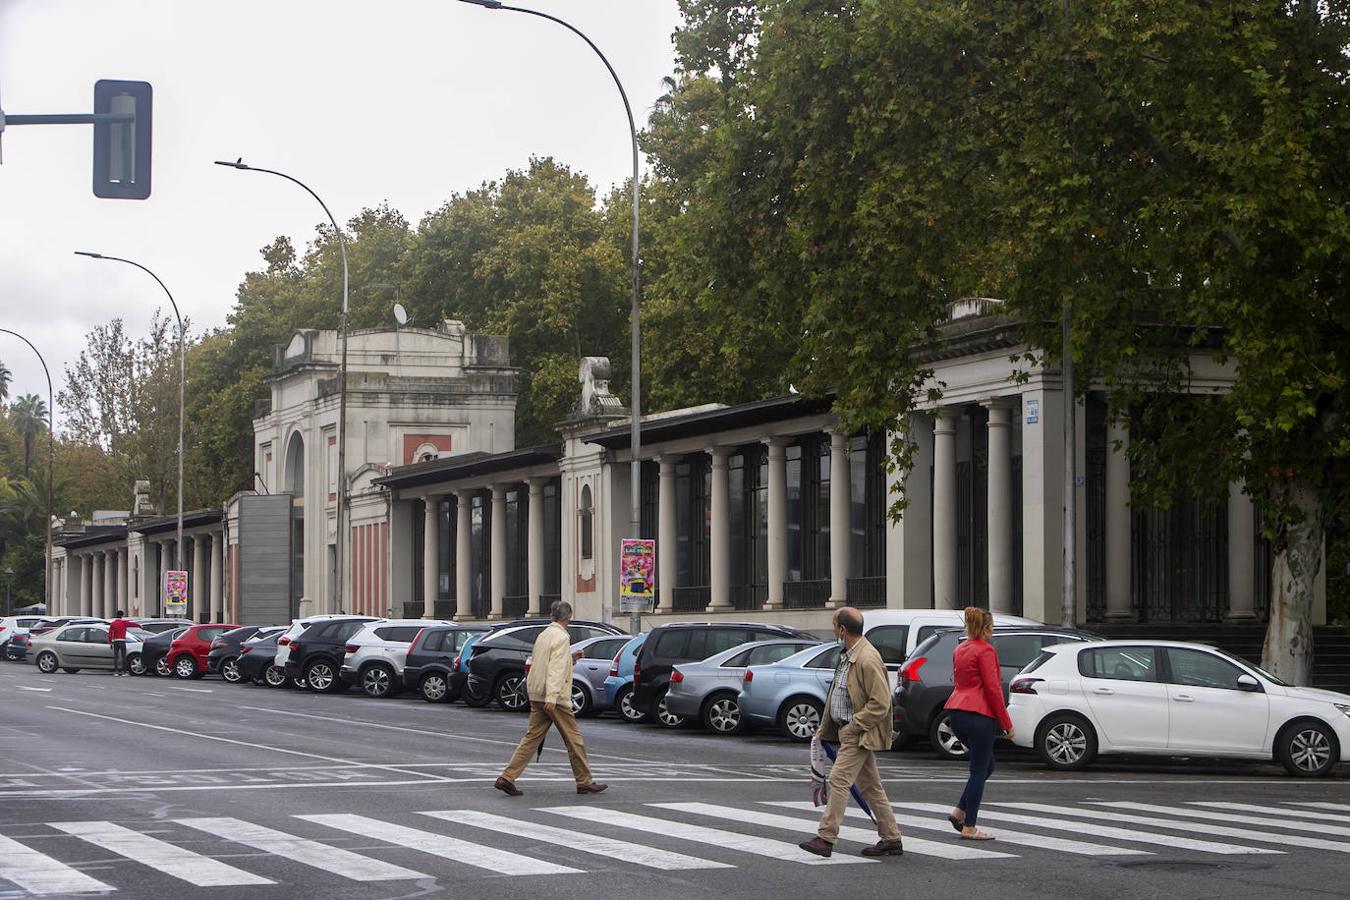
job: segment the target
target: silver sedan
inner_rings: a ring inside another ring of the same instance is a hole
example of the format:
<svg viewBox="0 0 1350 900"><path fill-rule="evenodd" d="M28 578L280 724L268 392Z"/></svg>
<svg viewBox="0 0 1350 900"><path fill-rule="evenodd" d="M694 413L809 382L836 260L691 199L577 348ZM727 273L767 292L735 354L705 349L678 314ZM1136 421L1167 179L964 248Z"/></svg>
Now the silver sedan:
<svg viewBox="0 0 1350 900"><path fill-rule="evenodd" d="M112 670L113 666L112 648L108 636L108 627L102 624L84 624L74 623L55 629L32 639L28 656L42 673L50 674L59 669L73 674L83 668ZM128 666L132 665L133 655L138 661L142 641L153 634L137 629L128 629L126 644Z"/></svg>
<svg viewBox="0 0 1350 900"><path fill-rule="evenodd" d="M744 725L738 698L745 670L752 665L771 664L820 643L814 640L800 639L775 639L744 644L715 654L700 662L682 663L674 667L666 700L668 710L676 716L686 718L698 717L706 729L718 734L734 734Z"/></svg>
<svg viewBox="0 0 1350 900"><path fill-rule="evenodd" d="M593 637L571 644L571 651L582 651L582 657L575 661L573 668L573 712L580 716L595 714L608 709L604 684L610 673L614 658L631 638L627 635Z"/></svg>

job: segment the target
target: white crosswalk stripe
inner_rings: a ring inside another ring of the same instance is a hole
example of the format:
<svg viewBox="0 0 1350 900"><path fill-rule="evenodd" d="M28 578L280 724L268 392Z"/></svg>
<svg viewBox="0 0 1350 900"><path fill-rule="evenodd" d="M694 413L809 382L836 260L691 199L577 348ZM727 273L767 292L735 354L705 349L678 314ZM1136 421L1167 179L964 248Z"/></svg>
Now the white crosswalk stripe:
<svg viewBox="0 0 1350 900"><path fill-rule="evenodd" d="M324 825L505 875L580 874L580 870L442 835L353 814L296 815L300 819Z"/></svg>
<svg viewBox="0 0 1350 900"><path fill-rule="evenodd" d="M1305 822L1310 814L1307 809L1294 809L1254 804L1208 801L1194 801L1187 805L1223 810L1231 810L1241 812L1255 812L1267 816L1275 816L1285 818L1302 818ZM1328 812L1319 812L1315 814L1316 822L1343 822L1350 823L1350 815L1338 815ZM1314 830L1325 831L1320 826Z"/></svg>
<svg viewBox="0 0 1350 900"><path fill-rule="evenodd" d="M702 843L773 859L797 862L807 865L853 864L872 862L861 857L835 856L829 858L811 857L793 843L754 836L738 832L674 822L669 820L605 809L603 815L605 825L641 832L651 832L679 840ZM576 807L545 807L535 811L594 822L597 815L594 806Z"/></svg>
<svg viewBox="0 0 1350 900"><path fill-rule="evenodd" d="M1036 848L1087 856L1119 856L1152 855L1149 851L1073 840L1028 832L999 828L996 836L1000 843L1023 845ZM944 832L959 840L947 820L896 814L896 821L903 828L935 830ZM767 805L811 811L819 811L810 801L778 801ZM867 819L866 813L859 809L849 808L846 813L850 818ZM908 851L912 839L906 836L905 840Z"/></svg>
<svg viewBox="0 0 1350 900"><path fill-rule="evenodd" d="M528 821L476 811L463 810L459 811L424 811L419 814L474 827L528 838L553 842L574 851L593 854L620 861L662 870L684 870L730 868L734 866L626 841L592 835L587 835L584 841L577 841L576 832Z"/></svg>
<svg viewBox="0 0 1350 900"><path fill-rule="evenodd" d="M1146 813L1204 819L1211 822L1249 824L1265 826L1274 826L1290 830L1314 832L1323 835L1350 837L1350 828L1306 822L1295 822L1275 821L1266 817L1242 815L1231 812L1225 812L1220 820L1214 812L1200 809L1123 801L1110 803L1113 808L1124 809Z"/></svg>
<svg viewBox="0 0 1350 900"><path fill-rule="evenodd" d="M1346 804L1323 802L1291 802L1291 805L1311 808L1350 812L1350 804Z"/></svg>
<svg viewBox="0 0 1350 900"><path fill-rule="evenodd" d="M107 821L51 822L52 827L116 854L136 861L199 887L257 885L274 884L271 880L250 873L186 849Z"/></svg>
<svg viewBox="0 0 1350 900"><path fill-rule="evenodd" d="M664 803L648 804L657 808L727 819L753 824L792 830L806 837L814 835L817 824L816 820L696 802L688 803ZM1010 854L950 843L944 843L908 837L904 842L905 852L948 859L967 860L1009 858ZM847 826L842 826L839 831L839 838L871 844L879 839L875 829Z"/></svg>
<svg viewBox="0 0 1350 900"><path fill-rule="evenodd" d="M0 877L35 895L47 896L87 892L110 892L116 889L8 837L0 836Z"/></svg>
<svg viewBox="0 0 1350 900"><path fill-rule="evenodd" d="M264 852L310 866L356 881L373 881L428 878L424 874L344 850L262 826L227 817L203 817L173 820L179 823Z"/></svg>

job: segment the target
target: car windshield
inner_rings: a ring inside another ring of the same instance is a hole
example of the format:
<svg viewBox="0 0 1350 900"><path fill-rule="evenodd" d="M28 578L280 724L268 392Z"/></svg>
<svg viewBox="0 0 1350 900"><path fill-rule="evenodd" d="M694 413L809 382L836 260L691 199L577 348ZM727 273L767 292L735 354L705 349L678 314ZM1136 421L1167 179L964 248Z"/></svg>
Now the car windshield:
<svg viewBox="0 0 1350 900"><path fill-rule="evenodd" d="M1261 667L1247 660L1236 657L1229 653L1218 648L1212 647L1206 648L1216 653L1237 664L1254 670L1268 680L1277 685L1286 687L1291 686L1278 677L1265 670Z"/></svg>

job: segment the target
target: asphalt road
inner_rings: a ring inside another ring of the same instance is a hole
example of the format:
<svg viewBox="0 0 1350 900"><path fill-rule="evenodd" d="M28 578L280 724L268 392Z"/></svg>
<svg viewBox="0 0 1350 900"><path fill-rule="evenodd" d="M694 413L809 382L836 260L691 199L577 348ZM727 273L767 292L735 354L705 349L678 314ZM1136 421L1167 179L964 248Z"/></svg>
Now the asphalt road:
<svg viewBox="0 0 1350 900"><path fill-rule="evenodd" d="M1350 855L1350 770L1317 782L1289 778L1273 765L1186 761L1103 761L1081 774L1050 774L1029 756L1005 750L986 793L981 825L1001 838L979 846L959 840L943 818L965 781L962 765L940 762L924 749L882 755L883 777L905 834L905 856L865 862L856 851L876 837L856 809L830 863L822 864L794 846L815 832L805 749L768 734L731 738L595 719L582 722L593 769L611 788L599 797L577 797L559 739L550 737L542 758L519 782L526 796L511 799L490 788L524 727L524 716L402 698L376 701L354 693L332 696L203 681L113 677L91 672L42 676L29 664L0 664L0 899L112 893L153 900L190 894L224 898L580 897L593 896L784 898L819 896L1212 897L1344 896Z"/></svg>

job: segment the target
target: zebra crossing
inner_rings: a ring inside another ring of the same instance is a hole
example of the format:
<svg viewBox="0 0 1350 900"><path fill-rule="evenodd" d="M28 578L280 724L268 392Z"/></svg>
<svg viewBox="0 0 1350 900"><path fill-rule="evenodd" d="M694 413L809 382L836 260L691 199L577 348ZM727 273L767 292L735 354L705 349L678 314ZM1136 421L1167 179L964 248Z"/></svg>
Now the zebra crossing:
<svg viewBox="0 0 1350 900"><path fill-rule="evenodd" d="M159 877L198 888L295 883L297 864L314 878L356 882L463 880L476 872L494 876L574 878L595 870L646 869L674 872L743 868L770 861L795 866L883 867L889 864L857 856L858 845L877 838L865 812L850 807L835 855L826 860L803 853L794 844L813 832L819 812L808 802L793 800L727 805L707 801L527 807L507 815L470 809L432 809L410 812L401 822L354 813L296 814L263 824L230 817L176 818L139 827L99 820L51 822L25 826L21 836L0 835L0 896L57 896L135 891L138 878ZM981 810L981 823L999 837L995 843L976 845L958 840L945 819L946 805L898 800L892 802L905 838L906 860L955 860L996 866L1035 862L1050 854L1111 858L1178 854L1269 857L1301 850L1350 852L1350 804L1285 802L1268 805L1199 801L1157 804L1089 799L1073 802L990 802ZM211 846L224 860L191 848ZM384 852L398 853L399 864L379 858ZM90 858L90 847L111 856ZM219 839L215 844L200 840L203 834ZM340 845L357 843L360 852Z"/></svg>

